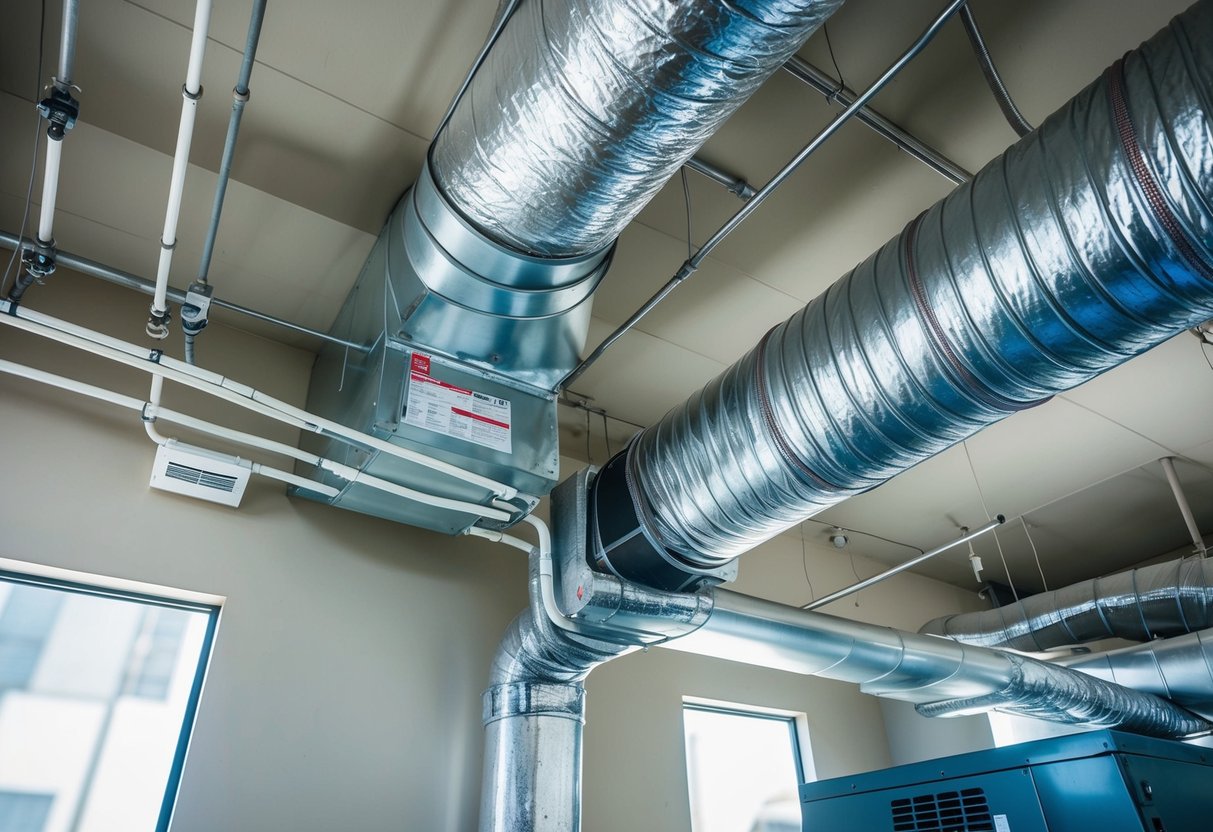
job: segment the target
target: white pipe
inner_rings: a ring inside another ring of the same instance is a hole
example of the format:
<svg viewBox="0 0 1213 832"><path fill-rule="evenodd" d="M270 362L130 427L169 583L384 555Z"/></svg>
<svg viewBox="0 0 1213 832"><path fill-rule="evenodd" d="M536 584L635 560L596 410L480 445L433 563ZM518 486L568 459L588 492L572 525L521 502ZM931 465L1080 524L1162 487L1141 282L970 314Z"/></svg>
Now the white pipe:
<svg viewBox="0 0 1213 832"><path fill-rule="evenodd" d="M143 414L145 428L150 438L160 446L171 440L155 429L155 422L162 419L218 438L290 457L323 468L348 481L355 482L410 500L432 506L465 513L501 522L509 522L513 516L512 512L468 502L445 498L412 489L362 473L355 469L286 444L221 426L158 406L164 378L154 375L152 385L154 401L147 402L85 383L0 359L0 371L111 403ZM274 478L335 497L338 490L291 474L293 479ZM526 548L531 548L529 544L519 541Z"/></svg>
<svg viewBox="0 0 1213 832"><path fill-rule="evenodd" d="M337 488L321 484L294 474L253 462L250 469L257 474L331 497L339 496L340 492Z"/></svg>
<svg viewBox="0 0 1213 832"><path fill-rule="evenodd" d="M466 534L511 546L529 552L537 551L539 560L539 578L541 599L544 610L552 624L563 630L574 633L585 634L583 628L573 619L567 616L560 608L555 596L552 545L550 530L544 521L533 515L526 515L521 521L534 527L538 536L538 544L531 544L519 538L496 531L474 528L467 529Z"/></svg>
<svg viewBox="0 0 1213 832"><path fill-rule="evenodd" d="M168 336L168 326L162 319L167 311L167 291L173 251L176 244L176 234L188 165L198 101L201 95L201 74L211 11L211 0L197 0L190 53L187 68L186 82L182 90L182 107L162 235L155 290L147 332L150 337L162 339Z"/></svg>
<svg viewBox="0 0 1213 832"><path fill-rule="evenodd" d="M49 245L54 242L53 230L59 180L63 138L48 137L45 151L43 188L40 206L40 215L38 231L38 242Z"/></svg>
<svg viewBox="0 0 1213 832"><path fill-rule="evenodd" d="M517 489L450 464L393 444L300 409L223 376L162 355L159 350L149 350L24 307L13 307L9 301L1 301L0 322L174 381L273 419L303 429L332 436L347 443L372 448L479 486L506 500L519 496Z"/></svg>
<svg viewBox="0 0 1213 832"><path fill-rule="evenodd" d="M1203 541L1203 538L1191 508L1187 500L1174 465L1174 460L1170 457L1162 457L1160 461L1187 528L1195 547L1196 552L1203 557L1207 551Z"/></svg>

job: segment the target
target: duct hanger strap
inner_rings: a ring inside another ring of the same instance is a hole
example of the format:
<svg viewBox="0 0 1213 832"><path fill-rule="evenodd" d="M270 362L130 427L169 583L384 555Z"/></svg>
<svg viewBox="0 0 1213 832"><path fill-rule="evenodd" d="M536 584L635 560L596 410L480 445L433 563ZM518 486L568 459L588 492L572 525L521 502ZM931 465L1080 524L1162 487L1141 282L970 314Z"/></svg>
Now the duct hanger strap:
<svg viewBox="0 0 1213 832"><path fill-rule="evenodd" d="M997 411L1012 413L1032 408L1049 401L1050 397L1024 402L1005 397L980 379L964 362L951 342L931 304L916 264L915 247L924 212L914 219L901 235L902 254L907 282L915 309L937 354L944 360L944 370L953 384L983 405Z"/></svg>
<svg viewBox="0 0 1213 832"><path fill-rule="evenodd" d="M1213 282L1213 267L1201 254L1199 249L1169 206L1164 190L1150 170L1144 150L1128 109L1124 61L1123 57L1106 70L1106 86L1110 109L1123 153L1135 180L1153 215L1184 263L1194 272L1207 281Z"/></svg>

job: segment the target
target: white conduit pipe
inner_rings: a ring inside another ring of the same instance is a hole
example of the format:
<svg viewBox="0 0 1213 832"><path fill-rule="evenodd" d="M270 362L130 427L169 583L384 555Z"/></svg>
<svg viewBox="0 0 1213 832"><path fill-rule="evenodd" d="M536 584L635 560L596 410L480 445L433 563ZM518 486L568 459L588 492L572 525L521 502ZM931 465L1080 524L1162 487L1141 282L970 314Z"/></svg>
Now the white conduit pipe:
<svg viewBox="0 0 1213 832"><path fill-rule="evenodd" d="M1170 457L1162 457L1160 462L1179 508L1181 514L1193 542L1196 553L1203 557L1207 552L1200 530L1186 496L1174 465L1174 460Z"/></svg>
<svg viewBox="0 0 1213 832"><path fill-rule="evenodd" d="M17 307L6 301L0 301L0 323L50 339L181 384L267 417L311 432L328 434L348 443L373 449L440 472L491 491L504 501L518 497L517 489L450 464L392 444L307 412L216 373L192 366L159 353L23 307Z"/></svg>
<svg viewBox="0 0 1213 832"><path fill-rule="evenodd" d="M45 153L43 190L41 200L39 225L37 235L39 244L50 245L54 242L53 229L56 206L62 150L63 137L48 136Z"/></svg>
<svg viewBox="0 0 1213 832"><path fill-rule="evenodd" d="M144 411L146 403L132 397L5 360L0 360L0 371L107 402L138 412ZM319 484L285 471L251 461L249 465L252 472L268 478L304 487L333 496L337 496L337 489ZM166 445L176 441L158 433L149 420L145 423L149 437L158 445Z"/></svg>
<svg viewBox="0 0 1213 832"><path fill-rule="evenodd" d="M554 625L563 630L584 635L588 634L575 620L567 616L560 608L555 596L552 539L550 531L546 523L533 515L528 515L521 520L534 527L538 536L538 544L532 544L520 538L498 531L471 527L464 534L504 544L529 553L537 553L539 562L539 578L541 601L548 618Z"/></svg>
<svg viewBox="0 0 1213 832"><path fill-rule="evenodd" d="M155 291L146 330L149 337L163 339L168 336L167 299L168 283L190 151L198 101L202 94L201 81L202 65L211 10L211 0L197 0L186 79L182 92L182 107L162 236Z"/></svg>
<svg viewBox="0 0 1213 832"><path fill-rule="evenodd" d="M142 414L148 435L156 444L163 445L172 440L162 435L154 426L157 421L162 420L205 433L213 437L290 457L327 470L344 479L427 505L471 514L496 521L507 522L512 518L512 512L468 502L445 498L414 490L370 475L287 444L221 426L148 402L86 383L0 359L0 371L107 402ZM330 496L337 496L337 490L305 478L254 463L254 472ZM164 380L159 376L153 376L153 395L157 399ZM519 548L532 549L531 545L516 538L510 538ZM507 536L498 532L488 539L500 540Z"/></svg>

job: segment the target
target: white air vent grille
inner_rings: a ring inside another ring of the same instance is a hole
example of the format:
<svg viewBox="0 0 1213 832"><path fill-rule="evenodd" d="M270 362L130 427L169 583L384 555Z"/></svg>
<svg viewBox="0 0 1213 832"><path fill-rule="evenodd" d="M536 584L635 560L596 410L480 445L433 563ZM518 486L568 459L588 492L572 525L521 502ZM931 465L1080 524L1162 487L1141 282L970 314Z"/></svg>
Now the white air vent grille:
<svg viewBox="0 0 1213 832"><path fill-rule="evenodd" d="M171 462L167 465L166 472L167 477L200 486L230 493L234 491L237 481L236 477L219 474Z"/></svg>
<svg viewBox="0 0 1213 832"><path fill-rule="evenodd" d="M231 506L238 506L251 472L249 463L238 458L171 441L158 449L150 483L151 487Z"/></svg>

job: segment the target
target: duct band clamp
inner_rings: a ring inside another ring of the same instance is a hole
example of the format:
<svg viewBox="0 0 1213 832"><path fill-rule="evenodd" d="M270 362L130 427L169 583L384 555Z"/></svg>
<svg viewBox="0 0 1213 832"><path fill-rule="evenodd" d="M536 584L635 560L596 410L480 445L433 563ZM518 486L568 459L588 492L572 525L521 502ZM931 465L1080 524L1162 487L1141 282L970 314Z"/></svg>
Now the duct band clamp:
<svg viewBox="0 0 1213 832"><path fill-rule="evenodd" d="M585 690L580 683L513 682L491 686L483 695L483 723L487 724L502 719L521 716L542 716L569 719L584 723L585 705Z"/></svg>

